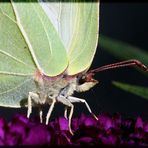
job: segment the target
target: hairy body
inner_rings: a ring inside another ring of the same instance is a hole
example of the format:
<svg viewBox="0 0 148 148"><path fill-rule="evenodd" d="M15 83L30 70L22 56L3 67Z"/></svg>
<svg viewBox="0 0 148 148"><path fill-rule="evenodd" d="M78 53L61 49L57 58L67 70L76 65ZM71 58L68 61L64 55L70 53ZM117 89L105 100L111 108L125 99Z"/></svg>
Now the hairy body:
<svg viewBox="0 0 148 148"><path fill-rule="evenodd" d="M91 114L93 114L95 118L96 118L94 114L92 112L89 106L85 100L83 99L77 98L72 96L75 91L77 92L81 92L89 90L92 87L98 83L97 81L93 79L88 81L88 83L85 79L84 83L79 84L81 79L82 81L83 75L79 76L78 75L76 76L60 75L56 77L51 77L53 78L44 75L39 72L36 72L34 76L34 80L36 83L38 92L29 92L28 101L28 110L27 117L29 118L30 115L32 111L32 106L35 105L39 105L48 104L50 105L46 118L46 124L48 124L49 119L52 112L55 104L56 102L60 102L66 106L64 115L67 119L67 110L68 106L70 108L69 119L69 129L72 134L71 125L71 120L74 108L73 103L78 102L85 103L86 106ZM40 119L42 123L42 111L40 108Z"/></svg>

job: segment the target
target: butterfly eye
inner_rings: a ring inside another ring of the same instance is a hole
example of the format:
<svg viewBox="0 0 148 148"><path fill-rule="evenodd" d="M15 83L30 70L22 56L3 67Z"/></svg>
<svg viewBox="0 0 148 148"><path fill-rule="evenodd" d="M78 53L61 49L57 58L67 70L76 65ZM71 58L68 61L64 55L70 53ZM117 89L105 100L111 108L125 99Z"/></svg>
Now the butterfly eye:
<svg viewBox="0 0 148 148"><path fill-rule="evenodd" d="M85 83L86 81L86 75L79 75L77 78L77 83L80 85Z"/></svg>

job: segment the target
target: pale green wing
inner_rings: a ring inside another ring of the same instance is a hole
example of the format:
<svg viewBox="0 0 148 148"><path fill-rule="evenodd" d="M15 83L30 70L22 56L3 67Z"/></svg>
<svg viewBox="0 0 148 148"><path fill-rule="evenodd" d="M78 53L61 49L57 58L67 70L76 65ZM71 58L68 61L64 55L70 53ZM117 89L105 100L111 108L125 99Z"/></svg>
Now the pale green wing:
<svg viewBox="0 0 148 148"><path fill-rule="evenodd" d="M54 2L50 2L50 0L40 0L41 2L42 3L40 3L44 11L48 16L58 33L67 51L68 52L71 40L72 40L72 35L74 32L74 31L73 27L76 22L76 18L75 16L77 12L78 9L77 4L72 1L68 2L64 2L64 0L55 0ZM41 1L46 1L46 3L44 3Z"/></svg>
<svg viewBox="0 0 148 148"><path fill-rule="evenodd" d="M30 91L32 92L36 91L36 86L34 80L30 77L22 77L18 75L12 75L0 74L0 106L9 107L19 107L24 106L28 103L27 102L28 95Z"/></svg>
<svg viewBox="0 0 148 148"><path fill-rule="evenodd" d="M67 50L69 58L68 75L73 75L88 69L92 62L95 53L98 40L99 16L99 2L93 1L76 1L72 0L68 2L67 1L65 2L61 0L54 1L53 3L49 2L46 0L47 4L42 4L42 6L45 12L48 16L59 34L60 37L64 45Z"/></svg>
<svg viewBox="0 0 148 148"><path fill-rule="evenodd" d="M60 74L67 68L68 62L67 53L54 27L38 2L33 1L33 2L29 1L23 2L18 2L21 0L13 0L16 2L12 2L12 4L16 17L17 23L23 35L25 40L27 43L32 56L38 69L43 73L49 76L55 76Z"/></svg>
<svg viewBox="0 0 148 148"><path fill-rule="evenodd" d="M37 3L6 3L0 2L0 106L16 107L20 107L24 99L28 98L28 92L36 90L36 86L32 78L33 75L37 69L43 72L49 76L55 76L63 72L67 66L68 62L66 55L67 55L66 51L60 39L59 38L57 33L50 21L42 9L42 7Z"/></svg>
<svg viewBox="0 0 148 148"><path fill-rule="evenodd" d="M95 53L98 40L98 36L99 18L99 10L98 3L91 1L93 2L82 2L77 4L78 9L75 17L76 17L75 25L73 27L74 31L72 35L72 38L69 49L69 61L70 59L68 70L69 75L73 75L88 69L89 68L91 64Z"/></svg>
<svg viewBox="0 0 148 148"><path fill-rule="evenodd" d="M31 89L32 91L35 89L35 85L33 83L32 76L36 69L36 66L33 60L28 47L24 39L16 22L16 20L14 12L11 4L9 3L2 3L1 1L0 6L0 106L13 107L20 107L22 99L27 98L28 94L28 93Z"/></svg>

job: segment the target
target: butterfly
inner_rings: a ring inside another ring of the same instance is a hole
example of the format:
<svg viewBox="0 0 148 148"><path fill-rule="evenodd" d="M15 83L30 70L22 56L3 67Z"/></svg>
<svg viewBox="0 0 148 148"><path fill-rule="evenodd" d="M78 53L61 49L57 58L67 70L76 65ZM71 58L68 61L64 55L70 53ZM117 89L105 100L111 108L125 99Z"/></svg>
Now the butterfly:
<svg viewBox="0 0 148 148"><path fill-rule="evenodd" d="M74 92L83 92L89 90L99 82L92 77L97 73L105 70L122 67L136 65L142 68L147 72L148 68L140 62L136 60L129 60L103 66L93 70L89 70L90 67L97 48L99 32L99 1L86 2L76 1L64 2L59 0L55 2L43 1L26 1L25 3L18 0L12 0L6 3L1 2L0 5L0 80L0 106L17 108L23 106L28 107L27 116L29 118L32 111L32 106L39 106L39 114L41 122L43 122L42 116L43 112L41 108L44 104L49 104L49 109L46 118L46 124L48 124L50 117L56 103L59 102L65 105L64 116L69 119L69 129L72 134L71 121L74 109L73 103L79 102L85 104L89 112L97 119L85 99L79 98L73 96ZM69 116L68 113L68 109L70 109Z"/></svg>

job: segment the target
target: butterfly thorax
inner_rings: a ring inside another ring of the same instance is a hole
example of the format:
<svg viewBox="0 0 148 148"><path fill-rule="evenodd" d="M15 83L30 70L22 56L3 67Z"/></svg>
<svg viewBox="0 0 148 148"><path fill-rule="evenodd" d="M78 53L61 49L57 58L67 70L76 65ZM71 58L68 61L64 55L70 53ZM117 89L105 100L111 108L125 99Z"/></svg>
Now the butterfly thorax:
<svg viewBox="0 0 148 148"><path fill-rule="evenodd" d="M54 77L50 77L45 75L40 74L42 73L39 73L39 72L34 75L34 79L36 83L36 86L38 91L36 92L40 97L41 102L39 103L47 103L45 102L49 100L48 99L56 98L60 95L62 95L66 97L72 95L76 89L77 83L77 79L75 75L74 77L66 76L62 75Z"/></svg>
<svg viewBox="0 0 148 148"><path fill-rule="evenodd" d="M48 103L54 99L56 99L61 96L68 99L70 95L71 97L75 91L80 92L86 91L93 87L93 86L97 84L97 81L92 81L89 77L89 79L83 74L79 76L80 75L72 76L62 74L58 76L52 77L50 77L40 73L41 72L36 72L34 75L34 79L36 83L37 90L36 94L38 94L39 98L39 99L38 103L41 104ZM81 79L83 79L83 83L80 83Z"/></svg>

